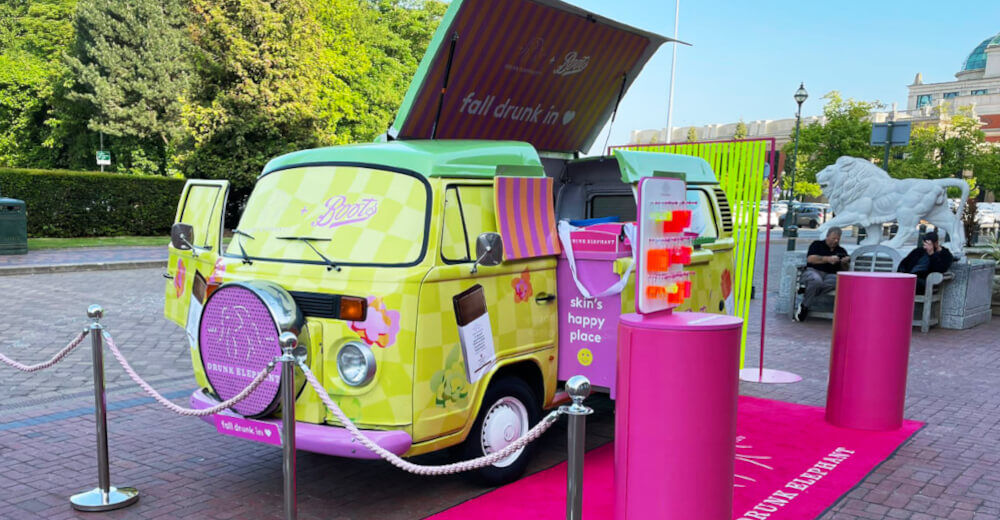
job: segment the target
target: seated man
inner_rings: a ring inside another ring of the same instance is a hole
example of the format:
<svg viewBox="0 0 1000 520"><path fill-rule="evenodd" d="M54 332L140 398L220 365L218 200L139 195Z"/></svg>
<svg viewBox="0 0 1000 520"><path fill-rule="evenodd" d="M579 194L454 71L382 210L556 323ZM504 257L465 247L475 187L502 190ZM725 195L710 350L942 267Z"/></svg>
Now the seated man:
<svg viewBox="0 0 1000 520"><path fill-rule="evenodd" d="M910 252L901 262L898 267L898 272L909 273L917 275L916 293L921 293L925 291L927 275L934 271L942 273L948 270L954 259L950 251L940 245L938 234L933 231L924 235L922 244Z"/></svg>
<svg viewBox="0 0 1000 520"><path fill-rule="evenodd" d="M828 231L825 239L812 242L807 253L807 266L800 279L800 283L805 286L805 294L794 315L795 322L805 320L809 308L819 296L834 291L836 284L836 273L849 267L850 258L846 250L839 246L842 230L838 227L831 227Z"/></svg>

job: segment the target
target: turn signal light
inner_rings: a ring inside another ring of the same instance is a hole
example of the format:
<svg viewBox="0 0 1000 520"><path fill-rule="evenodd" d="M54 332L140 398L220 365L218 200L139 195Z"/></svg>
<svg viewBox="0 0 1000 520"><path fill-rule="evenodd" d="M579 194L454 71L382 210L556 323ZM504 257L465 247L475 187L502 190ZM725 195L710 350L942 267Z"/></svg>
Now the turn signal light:
<svg viewBox="0 0 1000 520"><path fill-rule="evenodd" d="M222 285L220 283L216 283L212 282L214 283L207 283L206 286L206 290L205 299L207 302L207 297L209 296Z"/></svg>
<svg viewBox="0 0 1000 520"><path fill-rule="evenodd" d="M341 296L340 300L339 319L350 321L364 321L366 318L367 300L363 298L350 296Z"/></svg>

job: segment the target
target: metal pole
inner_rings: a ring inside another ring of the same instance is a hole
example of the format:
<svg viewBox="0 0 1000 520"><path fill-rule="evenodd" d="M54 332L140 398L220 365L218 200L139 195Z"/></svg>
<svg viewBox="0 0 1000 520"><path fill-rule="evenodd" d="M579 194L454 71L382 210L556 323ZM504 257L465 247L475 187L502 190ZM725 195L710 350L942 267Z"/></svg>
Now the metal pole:
<svg viewBox="0 0 1000 520"><path fill-rule="evenodd" d="M117 488L110 485L107 427L107 410L105 392L103 365L103 328L99 322L104 313L102 307L95 304L88 308L87 314L93 321L89 328L92 341L92 357L95 397L95 414L97 449L98 474L99 486L95 489L77 494L70 497L72 508L83 511L110 511L128 506L138 501L138 491L132 487Z"/></svg>
<svg viewBox="0 0 1000 520"><path fill-rule="evenodd" d="M795 178L797 170L797 152L799 141L799 135L802 103L799 103L797 112L796 123L795 141L793 153L791 183L791 189L789 199L789 205L785 220L788 239L787 248L788 251L794 251L796 246L795 239L797 235L797 221L795 215ZM791 226L787 226L790 219L791 221Z"/></svg>
<svg viewBox="0 0 1000 520"><path fill-rule="evenodd" d="M297 338L294 333L285 331L279 337L279 341L283 354L279 359L282 363L281 387L282 405L282 422L284 494L284 511L286 520L297 520L296 463L295 422L295 410L296 390L294 369L296 363L305 359L305 348L297 346Z"/></svg>
<svg viewBox="0 0 1000 520"><path fill-rule="evenodd" d="M585 441L585 434L586 416L594 413L592 409L583 405L583 401L588 397L591 391L591 386L589 381L586 377L578 375L570 378L566 384L566 390L574 404L561 407L561 411L568 415L568 463L567 486L567 503L566 516L567 520L582 520L582 496Z"/></svg>
<svg viewBox="0 0 1000 520"><path fill-rule="evenodd" d="M100 135L100 151L103 151L103 133L101 130ZM104 171L104 165L102 164L100 166L102 174Z"/></svg>
<svg viewBox="0 0 1000 520"><path fill-rule="evenodd" d="M666 143L668 144L672 142L672 128L673 104L675 77L677 49L678 44L674 41L672 51L671 74L668 101L668 113ZM675 14L674 39L678 40L679 16L679 0L675 0Z"/></svg>
<svg viewBox="0 0 1000 520"><path fill-rule="evenodd" d="M894 123L891 119L887 121L887 134L884 153L883 168L888 174L889 170L890 148L891 150L893 131Z"/></svg>

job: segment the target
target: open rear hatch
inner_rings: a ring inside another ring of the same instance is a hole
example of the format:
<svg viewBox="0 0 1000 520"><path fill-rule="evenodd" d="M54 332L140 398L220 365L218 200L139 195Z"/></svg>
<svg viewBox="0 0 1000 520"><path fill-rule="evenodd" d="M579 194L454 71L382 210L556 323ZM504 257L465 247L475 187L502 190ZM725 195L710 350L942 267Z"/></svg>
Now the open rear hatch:
<svg viewBox="0 0 1000 520"><path fill-rule="evenodd" d="M588 150L620 99L658 47L672 39L630 27L556 0L454 0L435 34L409 88L389 135L399 139L477 139L529 141L537 150L572 153Z"/></svg>

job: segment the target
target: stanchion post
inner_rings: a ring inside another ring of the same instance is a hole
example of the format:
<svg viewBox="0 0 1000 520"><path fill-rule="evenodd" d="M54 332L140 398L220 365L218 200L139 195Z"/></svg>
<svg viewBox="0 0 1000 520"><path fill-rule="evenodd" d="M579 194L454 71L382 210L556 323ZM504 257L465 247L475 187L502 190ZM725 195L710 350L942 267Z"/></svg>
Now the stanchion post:
<svg viewBox="0 0 1000 520"><path fill-rule="evenodd" d="M131 487L115 487L110 484L107 425L107 410L105 393L103 363L103 328L99 322L104 313L102 307L95 304L88 308L87 314L93 321L89 328L89 332L92 339L92 359L94 382L98 474L99 486L92 490L79 493L70 497L72 508L82 511L108 511L126 507L138 501L138 490Z"/></svg>
<svg viewBox="0 0 1000 520"><path fill-rule="evenodd" d="M585 376L578 375L570 378L567 382L565 388L573 403L569 406L562 406L560 410L568 416L568 463L567 486L567 505L566 516L567 520L582 520L582 500L583 474L586 431L586 416L593 413L592 409L583 405L583 401L591 394L591 384Z"/></svg>
<svg viewBox="0 0 1000 520"><path fill-rule="evenodd" d="M284 491L284 511L286 520L297 520L296 461L295 424L295 402L296 398L295 369L296 364L305 360L306 354L306 349L297 345L297 338L295 334L285 331L279 337L279 341L283 354L278 360L282 363L281 391L282 407L282 431Z"/></svg>

